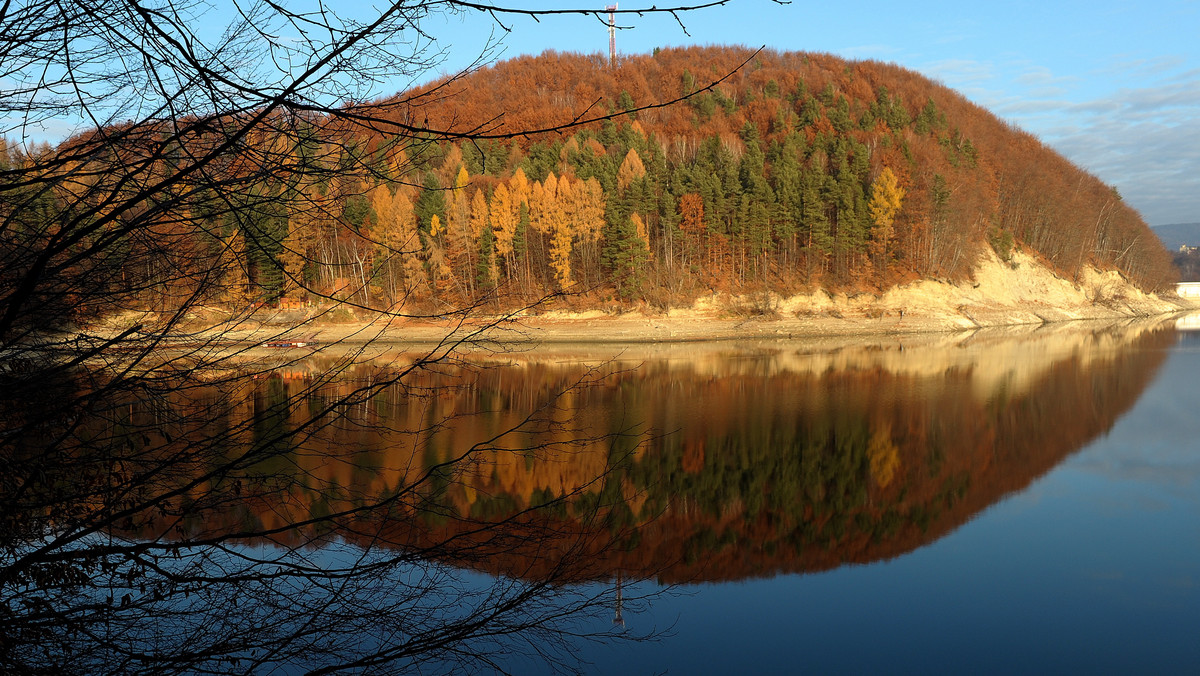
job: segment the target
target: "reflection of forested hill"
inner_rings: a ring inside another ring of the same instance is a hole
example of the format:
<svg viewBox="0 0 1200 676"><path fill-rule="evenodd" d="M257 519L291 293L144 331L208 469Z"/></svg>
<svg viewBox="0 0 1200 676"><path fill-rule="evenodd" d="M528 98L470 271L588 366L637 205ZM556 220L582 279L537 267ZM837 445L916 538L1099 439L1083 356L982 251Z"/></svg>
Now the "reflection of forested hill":
<svg viewBox="0 0 1200 676"><path fill-rule="evenodd" d="M825 368L804 353L762 353L719 362L655 361L600 377L577 364L527 362L500 367L458 367L409 381L410 390L388 385L317 433L281 467L271 467L256 497L237 499L189 525L191 532L232 527L237 520L271 528L415 485L388 520L353 530L406 547L457 535L464 565L525 576L604 577L617 570L671 581L710 580L825 569L849 562L867 562L906 553L949 532L1001 498L1025 486L1111 426L1151 381L1173 336L1169 330L1152 330L1133 337L1103 332L942 349L944 371L928 368L936 355L909 349L916 371L882 366L899 360L893 350L827 356L841 368ZM258 439L302 423L307 412L286 404L307 388L311 406L370 382L365 374L323 385L307 377L246 382L244 402L225 422ZM501 554L472 559L474 544L497 535L479 524L510 518L519 535ZM566 559L584 562L567 573L553 568ZM456 466L452 462L474 445L482 450ZM496 437L531 416L520 432ZM637 429L651 433L642 439L619 434ZM1028 363L1005 363L1010 355L1023 353Z"/></svg>

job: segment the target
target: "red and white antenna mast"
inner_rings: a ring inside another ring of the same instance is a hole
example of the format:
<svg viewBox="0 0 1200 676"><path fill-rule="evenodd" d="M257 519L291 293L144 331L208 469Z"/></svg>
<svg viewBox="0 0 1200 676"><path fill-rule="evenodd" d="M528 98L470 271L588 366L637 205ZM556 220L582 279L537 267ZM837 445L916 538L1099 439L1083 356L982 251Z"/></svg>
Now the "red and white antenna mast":
<svg viewBox="0 0 1200 676"><path fill-rule="evenodd" d="M610 54L610 67L615 67L616 54L615 39L615 13L617 9L617 4L613 4L605 7L609 14L609 23L608 27Z"/></svg>

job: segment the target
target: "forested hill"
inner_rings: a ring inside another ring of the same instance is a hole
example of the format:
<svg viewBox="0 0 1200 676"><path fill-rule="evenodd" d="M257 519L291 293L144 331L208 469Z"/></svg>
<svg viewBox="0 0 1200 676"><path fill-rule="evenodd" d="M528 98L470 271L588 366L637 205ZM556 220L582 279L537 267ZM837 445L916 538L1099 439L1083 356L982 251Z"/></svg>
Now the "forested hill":
<svg viewBox="0 0 1200 676"><path fill-rule="evenodd" d="M334 121L281 113L230 145L229 160L205 163L204 171L171 175L181 153L225 146L205 134L225 122L195 125L176 140L159 142L153 125L137 137L118 129L73 140L57 152L76 151L62 166L63 185L29 198L28 225L52 240L56 225L35 223L42 212L112 222L116 247L64 279L55 299L77 296L80 280L160 306L209 300L244 307L247 301L294 304L332 296L370 307L425 309L470 304L494 294L500 306L511 307L562 290L581 293L576 305L645 302L657 308L686 305L711 292L784 294L803 289L877 290L918 278L964 279L989 248L1006 260L1015 247L1025 248L1069 280L1087 265L1117 269L1145 290L1160 289L1177 275L1160 241L1115 190L944 86L892 64L845 61L832 56L708 46L619 58L553 53L510 60L369 104L358 104ZM148 209L107 210L113 196L169 175L168 194L146 188ZM118 156L144 151L153 153L134 165ZM0 164L26 162L9 147ZM115 175L112 166L132 166L127 175ZM355 125L356 108L372 115Z"/></svg>
<svg viewBox="0 0 1200 676"><path fill-rule="evenodd" d="M426 154L400 179L429 187L466 186L460 197L400 189L396 193L413 202L417 229L428 234L432 217L470 223L461 246L444 239L452 278L492 279L509 284L613 289L622 295L682 300L699 291L764 287L784 290L801 285L878 288L916 277L962 278L989 245L1004 258L1013 246L1026 247L1069 278L1086 264L1119 269L1143 288L1155 289L1173 278L1169 257L1138 214L1113 189L955 92L894 64L848 61L822 54L754 52L738 47L663 49L652 55L624 56L612 67L604 56L550 53L515 59L399 97L424 104L401 107L395 119L428 119L429 125L497 133L551 127L598 114L634 109L690 95L684 103L639 111L569 132L441 147ZM425 102L427 92L436 91L436 103Z"/></svg>

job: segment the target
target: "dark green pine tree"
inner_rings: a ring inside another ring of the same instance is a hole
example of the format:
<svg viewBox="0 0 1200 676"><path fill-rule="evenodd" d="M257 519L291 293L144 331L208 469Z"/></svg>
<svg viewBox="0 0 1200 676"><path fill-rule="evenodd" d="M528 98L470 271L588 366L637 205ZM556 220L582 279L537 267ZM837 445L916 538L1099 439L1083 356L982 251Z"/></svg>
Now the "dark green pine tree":
<svg viewBox="0 0 1200 676"><path fill-rule="evenodd" d="M900 130L906 128L911 122L908 112L899 96L891 96L886 87L881 86L877 93L876 101L869 106L874 118L883 120L888 127L893 130Z"/></svg>
<svg viewBox="0 0 1200 676"><path fill-rule="evenodd" d="M794 132L789 134L780 142L773 144L770 155L772 160L772 183L776 200L773 217L774 235L788 255L792 255L797 247L797 238L803 222L802 214L803 190L801 159L804 143L800 135Z"/></svg>
<svg viewBox="0 0 1200 676"><path fill-rule="evenodd" d="M560 160L560 154L562 147L562 141L556 140L552 142L542 142L534 143L529 149L521 165L530 182L543 181L551 171L556 171Z"/></svg>
<svg viewBox="0 0 1200 676"><path fill-rule="evenodd" d="M519 218L517 227L514 233L512 245L514 257L521 258L526 254L528 247L527 237L530 224L530 216L528 207L526 203L522 202L519 209Z"/></svg>
<svg viewBox="0 0 1200 676"><path fill-rule="evenodd" d="M765 174L765 156L761 148L759 133L756 126L748 121L740 132L746 148L739 166L739 176L743 193L742 204L739 209L739 225L748 246L751 256L759 257L773 249L771 215L775 198Z"/></svg>
<svg viewBox="0 0 1200 676"><path fill-rule="evenodd" d="M229 233L239 229L243 234L250 281L257 290L254 294L263 301L274 301L282 294L283 278L283 269L278 260L287 232L287 213L283 198L274 193L274 188L259 183L242 195L240 203L230 210L225 231Z"/></svg>
<svg viewBox="0 0 1200 676"><path fill-rule="evenodd" d="M833 239L828 206L828 182L831 178L817 167L807 167L802 173L802 221L804 231L801 235L806 235L806 250L809 258L810 272L814 271L814 266L824 270L824 262L832 252Z"/></svg>
<svg viewBox="0 0 1200 676"><path fill-rule="evenodd" d="M521 203L519 210L519 218L512 242L512 256L516 269L507 271L511 277L521 276L528 285L531 276L529 250L530 215L527 204Z"/></svg>
<svg viewBox="0 0 1200 676"><path fill-rule="evenodd" d="M855 126L851 114L849 102L844 96L838 96L837 101L835 106L828 110L828 114L831 124L838 133L844 133L848 132Z"/></svg>
<svg viewBox="0 0 1200 676"><path fill-rule="evenodd" d="M918 114L914 122L914 130L919 134L923 135L928 134L946 127L946 122L944 114L939 111L931 98L927 100L926 104Z"/></svg>
<svg viewBox="0 0 1200 676"><path fill-rule="evenodd" d="M723 234L732 234L736 212L740 203L743 190L740 177L739 165L727 148L718 142L716 160L717 171L716 176L720 182L713 217L709 221L716 231Z"/></svg>
<svg viewBox="0 0 1200 676"><path fill-rule="evenodd" d="M416 216L419 230L428 235L432 218L435 214L444 225L445 221L445 195L439 180L433 172L426 172L423 183L423 189L419 195L414 206L414 212Z"/></svg>
<svg viewBox="0 0 1200 676"><path fill-rule="evenodd" d="M619 295L626 300L637 297L646 279L646 268L651 254L638 233L630 217L624 216L608 226L601 255L601 263L610 273Z"/></svg>
<svg viewBox="0 0 1200 676"><path fill-rule="evenodd" d="M849 275L851 262L856 254L864 252L867 240L868 230L866 201L862 184L853 170L850 161L839 149L839 154L835 159L835 173L830 177L829 188L834 209L833 249L837 274L845 277Z"/></svg>
<svg viewBox="0 0 1200 676"><path fill-rule="evenodd" d="M819 103L815 98L805 95L798 102L796 106L797 122L797 128L802 129L815 124L820 117L821 113L821 108Z"/></svg>

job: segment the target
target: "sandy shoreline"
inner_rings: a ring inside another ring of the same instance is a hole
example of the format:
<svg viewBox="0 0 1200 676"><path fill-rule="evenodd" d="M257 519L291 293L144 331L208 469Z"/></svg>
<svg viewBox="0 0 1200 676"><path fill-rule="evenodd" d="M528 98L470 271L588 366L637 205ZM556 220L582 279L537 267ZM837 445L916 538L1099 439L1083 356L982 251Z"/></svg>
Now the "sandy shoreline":
<svg viewBox="0 0 1200 676"><path fill-rule="evenodd" d="M452 344L465 349L530 349L543 345L603 345L705 342L843 339L856 336L893 336L969 331L990 327L1017 327L1017 331L1065 322L1096 320L1107 322L1177 314L1200 309L1200 303L1171 294L1145 294L1115 272L1088 271L1077 280L1065 280L1025 255L1007 264L992 257L980 263L972 280L955 284L932 280L920 281L880 293L834 294L821 290L788 298L714 296L701 298L693 306L656 314L553 311L509 317L468 316L464 321L380 317L335 323L300 311L261 311L233 322L213 322L197 317L193 326L168 338L166 346L204 346L205 351L280 350L262 346L269 342L307 343L304 347L409 346L421 349ZM113 334L135 319L95 328L94 335Z"/></svg>
<svg viewBox="0 0 1200 676"><path fill-rule="evenodd" d="M450 343L531 347L541 345L634 344L740 341L762 341L942 333L1008 328L1019 333L1049 325L1068 324L1110 323L1160 316L1165 319L1187 311L1187 307L1177 307L1158 313L1096 316L1043 322L1008 322L964 325L954 320L923 317L857 318L759 318L749 319L624 316L598 318L562 319L527 318L491 324L456 325L446 322L371 322L340 324L281 326L268 323L252 328L210 328L200 334L213 341L229 345L256 345L272 341L294 341L316 346L381 344L427 346Z"/></svg>
<svg viewBox="0 0 1200 676"><path fill-rule="evenodd" d="M912 346L943 341L953 336L1011 336L1043 332L1084 332L1118 325L1166 322L1190 309L1173 305L1168 310L1135 314L1119 313L1049 322L998 322L990 325L964 324L960 317L901 316L869 317L790 317L738 319L714 317L651 317L632 315L593 317L527 317L495 324L403 321L290 326L267 323L231 329L209 328L202 333L220 350L236 350L248 357L299 357L308 353L365 349L364 356L375 357L388 353L423 352L442 348L458 353L515 353L535 351L546 356L554 354L570 355L572 359L608 359L619 353L646 356L691 344L692 349L722 350L736 346L742 349L770 349L801 343L805 350L835 350L860 345L902 344ZM262 344L272 340L291 340L309 343L301 348L267 348Z"/></svg>
<svg viewBox="0 0 1200 676"><path fill-rule="evenodd" d="M963 326L960 322L924 317L853 318L849 317L765 317L745 318L648 316L629 314L603 317L527 317L515 319L483 318L468 324L447 322L398 320L333 324L278 324L270 321L252 326L246 323L233 327L211 327L198 334L206 340L233 345L250 345L276 341L294 341L323 346L334 344L361 345L377 343L426 346L452 342L522 346L550 344L624 344L778 340L869 335L936 333L971 330L984 325ZM1030 326L1026 322L1012 326Z"/></svg>

